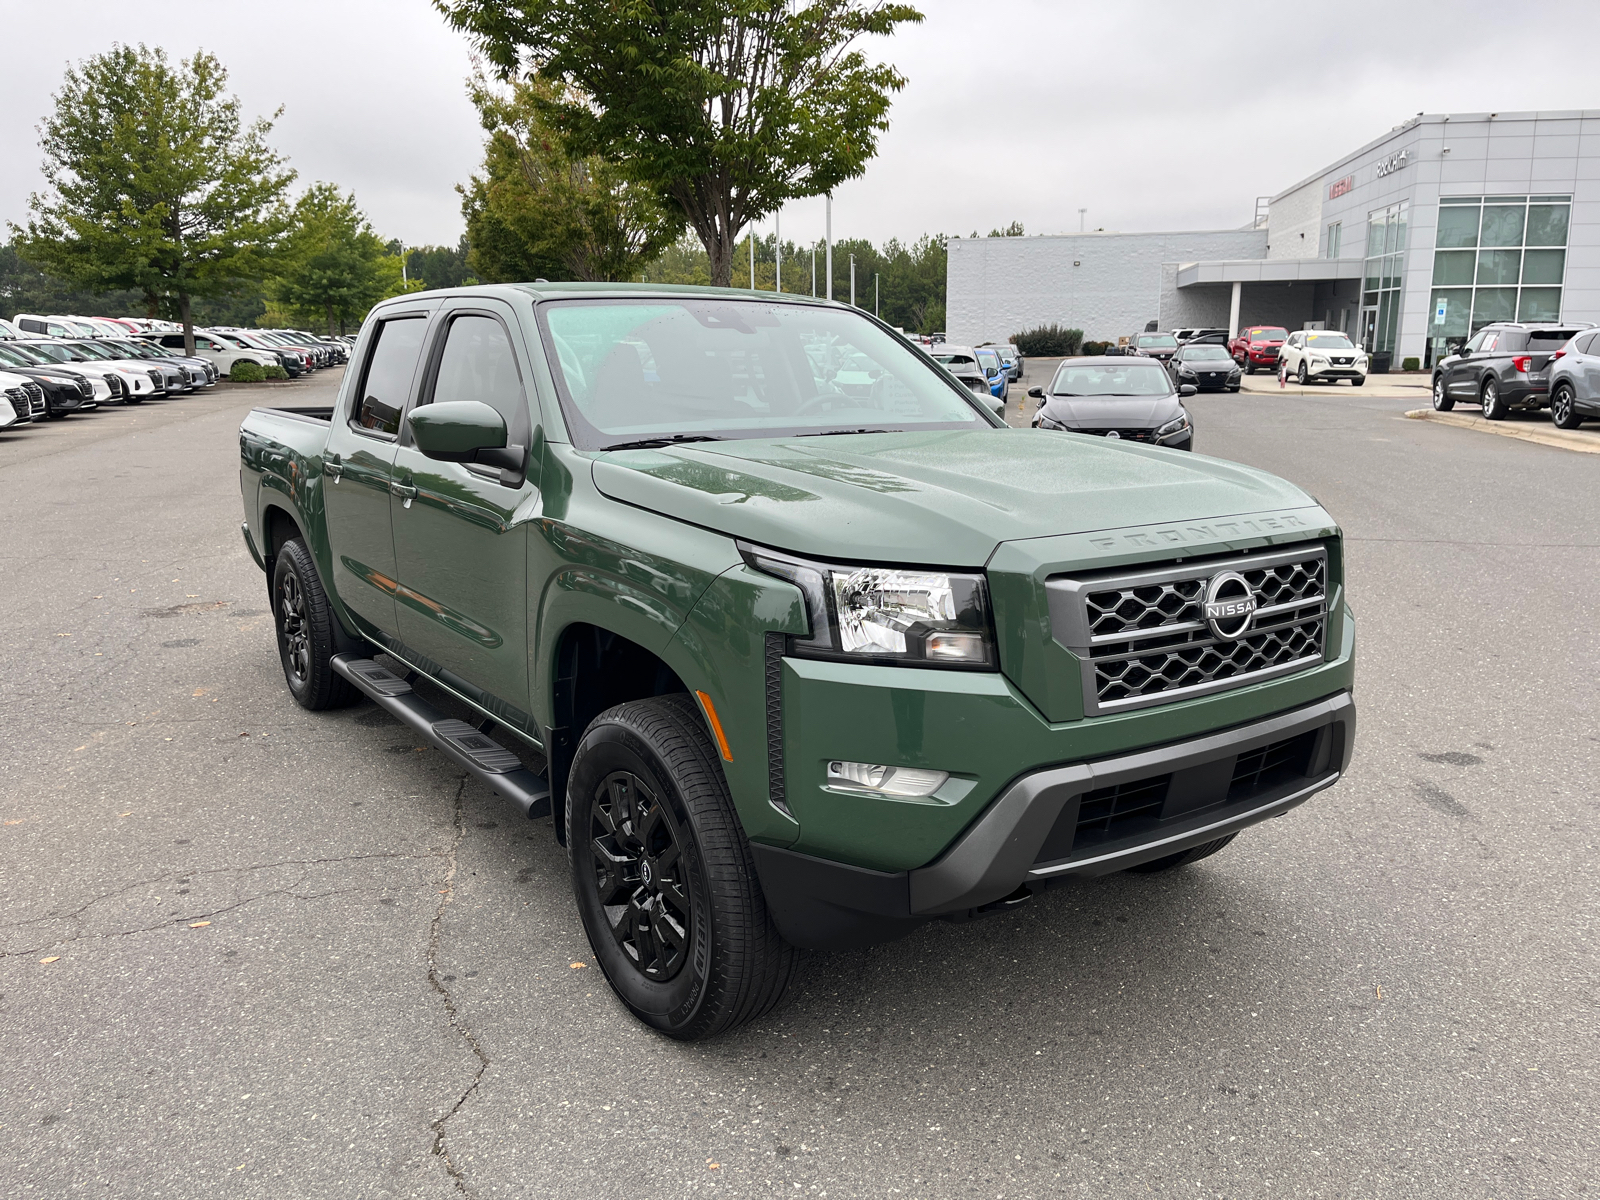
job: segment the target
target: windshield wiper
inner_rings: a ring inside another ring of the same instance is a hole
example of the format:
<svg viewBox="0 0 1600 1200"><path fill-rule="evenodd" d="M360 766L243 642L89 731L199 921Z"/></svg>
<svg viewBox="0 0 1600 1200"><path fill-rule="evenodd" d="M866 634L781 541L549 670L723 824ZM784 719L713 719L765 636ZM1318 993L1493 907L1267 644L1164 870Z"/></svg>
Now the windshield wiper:
<svg viewBox="0 0 1600 1200"><path fill-rule="evenodd" d="M852 429L839 429L818 431L793 435L799 437L832 436L854 434L873 434L906 432L902 429L854 428Z"/></svg>
<svg viewBox="0 0 1600 1200"><path fill-rule="evenodd" d="M613 450L651 448L658 448L676 444L719 441L727 439L713 435L692 435L680 434L667 437L650 438L613 444L601 448L608 451Z"/></svg>

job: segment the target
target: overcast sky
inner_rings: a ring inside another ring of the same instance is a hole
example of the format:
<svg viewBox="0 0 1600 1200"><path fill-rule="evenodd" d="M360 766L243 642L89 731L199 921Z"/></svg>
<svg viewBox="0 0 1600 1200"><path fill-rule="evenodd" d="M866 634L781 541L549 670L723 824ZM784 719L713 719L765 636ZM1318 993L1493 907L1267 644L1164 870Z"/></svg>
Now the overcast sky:
<svg viewBox="0 0 1600 1200"><path fill-rule="evenodd" d="M1020 219L1029 233L1077 230L1082 206L1090 229L1149 230L1239 227L1251 218L1255 196L1276 193L1416 113L1600 107L1600 87L1585 51L1595 42L1593 3L1544 3L1533 20L1505 3L1348 2L1316 9L1280 4L1067 3L1060 0L921 0L927 21L867 47L910 77L891 113L892 126L865 177L842 186L834 201L834 237L913 238L925 232L968 234ZM28 194L42 187L36 125L49 109L64 66L124 41L163 46L177 57L202 47L220 56L251 116L284 107L272 139L307 183L323 179L353 190L380 233L414 244L454 242L463 227L454 186L477 166L482 135L464 91L469 49L425 0L73 0L49 5L3 0L6 58L0 70L0 224L26 220ZM822 201L804 201L785 209L782 233L798 242L822 236Z"/></svg>

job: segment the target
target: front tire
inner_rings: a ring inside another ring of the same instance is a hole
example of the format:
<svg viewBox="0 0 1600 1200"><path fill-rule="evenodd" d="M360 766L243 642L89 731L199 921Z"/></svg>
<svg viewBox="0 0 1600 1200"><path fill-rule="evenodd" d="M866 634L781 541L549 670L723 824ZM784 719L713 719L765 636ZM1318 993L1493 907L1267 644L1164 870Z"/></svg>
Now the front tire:
<svg viewBox="0 0 1600 1200"><path fill-rule="evenodd" d="M1552 423L1558 428L1565 430L1579 429L1583 422L1583 416L1576 408L1574 392L1570 384L1560 383L1552 393L1551 406Z"/></svg>
<svg viewBox="0 0 1600 1200"><path fill-rule="evenodd" d="M1434 378L1432 403L1435 411L1448 412L1454 410L1455 400L1446 394L1444 380L1440 374Z"/></svg>
<svg viewBox="0 0 1600 1200"><path fill-rule="evenodd" d="M567 800L567 839L577 906L596 959L616 995L642 1022L678 1040L696 1042L762 1016L777 1003L796 973L799 952L782 940L767 910L749 846L734 809L719 757L693 699L675 694L622 704L599 715L584 734L572 761Z"/></svg>
<svg viewBox="0 0 1600 1200"><path fill-rule="evenodd" d="M1366 380L1366 376L1361 376L1359 377L1355 377L1349 380L1352 387L1363 387Z"/></svg>
<svg viewBox="0 0 1600 1200"><path fill-rule="evenodd" d="M273 611L281 660L287 685L296 702L308 710L317 711L349 706L362 698L356 687L332 669L332 658L341 650L344 639L318 575L312 555L301 537L286 542L275 558L272 589Z"/></svg>
<svg viewBox="0 0 1600 1200"><path fill-rule="evenodd" d="M1307 386L1309 378L1306 364L1303 359L1298 365L1296 376L1297 383L1302 387Z"/></svg>
<svg viewBox="0 0 1600 1200"><path fill-rule="evenodd" d="M1483 382L1481 394L1481 403L1482 415L1485 419L1493 421L1503 420L1507 413L1507 407L1499 397L1498 386L1495 378L1491 377Z"/></svg>

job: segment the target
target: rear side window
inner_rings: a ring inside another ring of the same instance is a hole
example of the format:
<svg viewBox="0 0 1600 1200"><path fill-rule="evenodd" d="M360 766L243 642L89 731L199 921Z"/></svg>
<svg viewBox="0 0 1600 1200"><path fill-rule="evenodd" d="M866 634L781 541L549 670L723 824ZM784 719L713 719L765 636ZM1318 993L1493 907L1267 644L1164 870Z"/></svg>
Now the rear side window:
<svg viewBox="0 0 1600 1200"><path fill-rule="evenodd" d="M427 320L419 316L382 321L375 332L375 343L368 356L351 423L355 427L388 436L396 436L420 355Z"/></svg>
<svg viewBox="0 0 1600 1200"><path fill-rule="evenodd" d="M1583 335L1575 340L1574 348L1578 353L1586 355L1593 353L1591 348L1597 336L1600 336L1600 330Z"/></svg>
<svg viewBox="0 0 1600 1200"><path fill-rule="evenodd" d="M431 398L437 402L476 400L497 410L505 420L509 444L527 446L531 438L531 419L513 348L504 326L497 320L488 316L470 314L457 317L450 322Z"/></svg>
<svg viewBox="0 0 1600 1200"><path fill-rule="evenodd" d="M1552 352L1566 343L1577 331L1569 330L1533 330L1527 334L1527 350L1539 352Z"/></svg>

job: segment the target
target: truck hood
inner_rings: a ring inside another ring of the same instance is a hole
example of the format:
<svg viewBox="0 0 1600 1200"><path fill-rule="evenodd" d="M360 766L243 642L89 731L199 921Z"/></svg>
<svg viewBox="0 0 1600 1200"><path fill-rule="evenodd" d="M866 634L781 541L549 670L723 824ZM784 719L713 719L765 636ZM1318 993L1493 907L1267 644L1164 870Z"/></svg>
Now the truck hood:
<svg viewBox="0 0 1600 1200"><path fill-rule="evenodd" d="M591 468L597 489L614 499L770 547L811 557L981 568L1001 542L1165 522L1211 519L1314 504L1304 492L1265 472L1204 456L1094 437L1035 430L990 429L747 440L598 453Z"/></svg>

